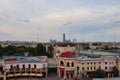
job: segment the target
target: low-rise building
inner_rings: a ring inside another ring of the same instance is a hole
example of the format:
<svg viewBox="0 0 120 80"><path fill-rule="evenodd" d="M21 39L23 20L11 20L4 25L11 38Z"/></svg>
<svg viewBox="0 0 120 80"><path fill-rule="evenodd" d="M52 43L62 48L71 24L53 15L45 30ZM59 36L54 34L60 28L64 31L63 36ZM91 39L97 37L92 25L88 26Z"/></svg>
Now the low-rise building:
<svg viewBox="0 0 120 80"><path fill-rule="evenodd" d="M74 51L75 49L75 44L73 43L55 43L54 45L54 49L55 55L56 57L60 56L62 52L69 51Z"/></svg>
<svg viewBox="0 0 120 80"><path fill-rule="evenodd" d="M27 77L31 76L33 77L37 77L41 78L42 77L47 78L47 58L46 56L42 56L38 58L36 57L28 57L14 56L8 56L10 57L6 56L8 57L3 57L3 61L4 59L3 64L4 78L3 76L4 80L5 80L9 78L10 80L10 78L23 77Z"/></svg>
<svg viewBox="0 0 120 80"><path fill-rule="evenodd" d="M74 73L75 69L74 71L75 67L75 59L74 58L75 54L73 52L67 51L68 52L63 52L59 58L58 59L58 65L57 69L58 73L58 76L66 79L66 78L69 79L73 79L75 77Z"/></svg>

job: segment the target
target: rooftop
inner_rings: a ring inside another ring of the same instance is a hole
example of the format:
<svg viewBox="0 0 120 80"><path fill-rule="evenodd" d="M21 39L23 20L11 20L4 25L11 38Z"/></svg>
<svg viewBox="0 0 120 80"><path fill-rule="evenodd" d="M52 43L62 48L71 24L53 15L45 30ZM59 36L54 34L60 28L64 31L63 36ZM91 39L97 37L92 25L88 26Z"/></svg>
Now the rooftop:
<svg viewBox="0 0 120 80"><path fill-rule="evenodd" d="M83 57L79 57L77 58L76 59L76 60L81 61L99 61L103 59L101 58L93 58Z"/></svg>
<svg viewBox="0 0 120 80"><path fill-rule="evenodd" d="M85 54L98 55L99 55L103 56L101 55L106 56L116 56L120 54L109 52L103 51L91 50L81 50L80 53Z"/></svg>
<svg viewBox="0 0 120 80"><path fill-rule="evenodd" d="M45 56L32 57L28 57L16 56L4 56L3 59L5 62L46 62L47 61L47 57Z"/></svg>
<svg viewBox="0 0 120 80"><path fill-rule="evenodd" d="M61 55L61 57L74 57L75 55L75 53L70 51L65 51L67 52L62 52Z"/></svg>

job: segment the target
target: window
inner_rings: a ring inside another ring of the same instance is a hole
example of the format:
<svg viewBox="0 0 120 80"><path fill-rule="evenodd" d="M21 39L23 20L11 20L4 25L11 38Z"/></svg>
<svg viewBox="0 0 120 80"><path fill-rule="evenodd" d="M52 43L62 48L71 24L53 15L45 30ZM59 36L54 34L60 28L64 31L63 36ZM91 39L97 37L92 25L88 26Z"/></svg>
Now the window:
<svg viewBox="0 0 120 80"><path fill-rule="evenodd" d="M88 63L87 63L88 65L90 64Z"/></svg>
<svg viewBox="0 0 120 80"><path fill-rule="evenodd" d="M101 64L101 62L98 63Z"/></svg>
<svg viewBox="0 0 120 80"><path fill-rule="evenodd" d="M92 66L91 69L92 71Z"/></svg>
<svg viewBox="0 0 120 80"><path fill-rule="evenodd" d="M31 67L30 63L28 66L29 70Z"/></svg>
<svg viewBox="0 0 120 80"><path fill-rule="evenodd" d="M94 70L96 70L96 67L94 67Z"/></svg>
<svg viewBox="0 0 120 80"><path fill-rule="evenodd" d="M25 64L23 64L23 69L25 69Z"/></svg>
<svg viewBox="0 0 120 80"><path fill-rule="evenodd" d="M77 65L77 71L79 71L79 67Z"/></svg>
<svg viewBox="0 0 120 80"><path fill-rule="evenodd" d="M81 64L84 65L84 63Z"/></svg>
<svg viewBox="0 0 120 80"><path fill-rule="evenodd" d="M94 64L96 64L95 61Z"/></svg>
<svg viewBox="0 0 120 80"><path fill-rule="evenodd" d="M79 75L79 66L77 66L77 75Z"/></svg>
<svg viewBox="0 0 120 80"><path fill-rule="evenodd" d="M104 68L107 70L107 67Z"/></svg>
<svg viewBox="0 0 120 80"><path fill-rule="evenodd" d="M34 64L34 69L36 69L36 64Z"/></svg>
<svg viewBox="0 0 120 80"><path fill-rule="evenodd" d="M74 62L72 62L71 66L74 67Z"/></svg>
<svg viewBox="0 0 120 80"><path fill-rule="evenodd" d="M107 62L104 63L107 64Z"/></svg>
<svg viewBox="0 0 120 80"><path fill-rule="evenodd" d="M17 69L19 69L19 65L17 65Z"/></svg>
<svg viewBox="0 0 120 80"><path fill-rule="evenodd" d="M12 66L11 64L10 69L13 69L13 65Z"/></svg>
<svg viewBox="0 0 120 80"><path fill-rule="evenodd" d="M67 63L67 67L70 67L70 65L68 61Z"/></svg>
<svg viewBox="0 0 120 80"><path fill-rule="evenodd" d="M100 69L101 69L100 65L99 68Z"/></svg>
<svg viewBox="0 0 120 80"><path fill-rule="evenodd" d="M82 67L82 71L84 71L84 67Z"/></svg>
<svg viewBox="0 0 120 80"><path fill-rule="evenodd" d="M64 65L63 61L60 61L60 66L64 66Z"/></svg>
<svg viewBox="0 0 120 80"><path fill-rule="evenodd" d="M89 70L89 67L87 67L87 70Z"/></svg>

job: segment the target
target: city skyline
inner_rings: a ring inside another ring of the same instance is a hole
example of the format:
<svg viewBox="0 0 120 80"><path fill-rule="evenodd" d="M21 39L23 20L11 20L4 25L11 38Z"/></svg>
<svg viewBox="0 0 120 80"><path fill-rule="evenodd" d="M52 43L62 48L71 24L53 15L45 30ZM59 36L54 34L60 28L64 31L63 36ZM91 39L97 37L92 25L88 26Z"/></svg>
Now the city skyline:
<svg viewBox="0 0 120 80"><path fill-rule="evenodd" d="M55 39L61 41L63 40L62 35L64 32L67 36L65 37L70 40L77 39L78 42L83 41L120 41L120 36L119 38L120 32L120 9L119 11L120 5L120 0L71 0L62 0L58 1L54 0L10 0L3 0L5 1L0 1L0 40L11 40L30 41L37 41L38 37L40 42L47 42L51 39Z"/></svg>

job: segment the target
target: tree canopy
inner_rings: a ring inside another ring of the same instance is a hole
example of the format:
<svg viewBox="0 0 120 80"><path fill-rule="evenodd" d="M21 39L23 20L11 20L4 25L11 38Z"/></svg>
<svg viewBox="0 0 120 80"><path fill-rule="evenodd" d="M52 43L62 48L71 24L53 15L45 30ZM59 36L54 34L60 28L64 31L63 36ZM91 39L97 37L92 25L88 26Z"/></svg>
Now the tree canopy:
<svg viewBox="0 0 120 80"><path fill-rule="evenodd" d="M117 68L116 67L115 65L112 69L113 75L114 77L118 77L119 76L119 72Z"/></svg>
<svg viewBox="0 0 120 80"><path fill-rule="evenodd" d="M8 55L6 56L17 55L15 54L19 55L24 56L24 55L27 51L29 54L27 55L32 56L44 56L53 57L53 53L54 49L52 45L49 45L48 47L48 51L46 51L46 49L45 45L44 45L41 43L40 43L36 45L38 46L36 47L28 47L22 46L16 47L18 46L9 45L5 47L2 47L0 44L0 56L4 56Z"/></svg>
<svg viewBox="0 0 120 80"><path fill-rule="evenodd" d="M106 77L106 75L105 71L101 69L97 69L94 74L94 77L97 78L102 78Z"/></svg>

